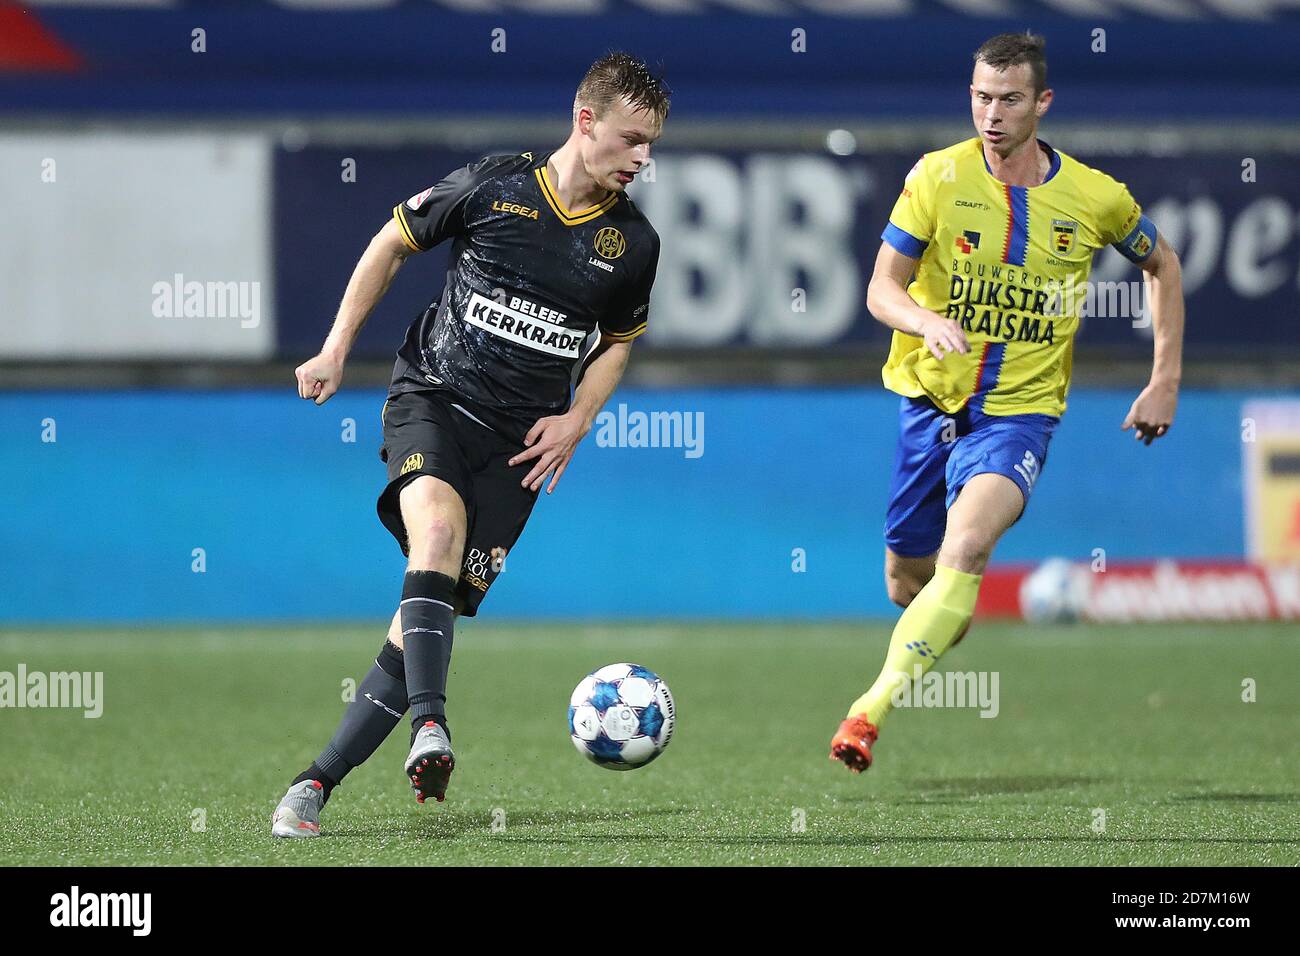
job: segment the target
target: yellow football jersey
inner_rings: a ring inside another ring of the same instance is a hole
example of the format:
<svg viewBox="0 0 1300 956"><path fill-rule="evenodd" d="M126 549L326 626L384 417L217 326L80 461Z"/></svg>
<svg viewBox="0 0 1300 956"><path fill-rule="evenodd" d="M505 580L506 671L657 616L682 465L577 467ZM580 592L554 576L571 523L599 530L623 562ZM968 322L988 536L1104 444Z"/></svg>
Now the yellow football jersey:
<svg viewBox="0 0 1300 956"><path fill-rule="evenodd" d="M935 359L920 338L895 331L882 377L887 388L908 397L927 396L942 410L952 414L970 405L992 415L1035 413L1060 415L1065 408L1071 369L1072 347L1094 252L1111 243L1132 262L1144 262L1155 248L1156 230L1124 185L1039 141L1052 160L1046 180L1036 187L1007 186L991 175L978 137L923 156L908 175L882 238L901 253L920 260L907 291L919 305L960 323L972 350Z"/></svg>

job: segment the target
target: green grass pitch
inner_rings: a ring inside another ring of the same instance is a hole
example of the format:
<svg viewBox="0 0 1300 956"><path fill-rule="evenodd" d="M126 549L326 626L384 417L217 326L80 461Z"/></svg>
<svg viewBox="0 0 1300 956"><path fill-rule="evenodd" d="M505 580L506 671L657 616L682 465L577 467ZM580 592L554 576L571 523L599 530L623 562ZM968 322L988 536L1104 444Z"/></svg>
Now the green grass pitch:
<svg viewBox="0 0 1300 956"><path fill-rule="evenodd" d="M973 710L898 710L884 727L872 770L857 778L825 757L841 712L881 664L889 624L506 625L485 619L459 628L449 696L458 763L446 804L417 806L400 769L407 742L406 724L332 796L319 840L272 841L269 816L289 780L317 754L341 715L343 681L361 677L378 647L384 626L0 632L0 669L103 671L105 710L98 720L68 710L0 709L0 862L10 865L426 864L1297 864L1300 860L1300 791L1295 765L1296 730L1300 725L1300 640L1293 625L1049 627L980 623L940 668L999 672L1000 714L984 720ZM646 664L670 681L679 720L672 744L656 763L628 774L608 771L582 760L569 742L564 718L569 692L582 676L599 665L626 660ZM1256 702L1241 700L1246 678L1256 681Z"/></svg>

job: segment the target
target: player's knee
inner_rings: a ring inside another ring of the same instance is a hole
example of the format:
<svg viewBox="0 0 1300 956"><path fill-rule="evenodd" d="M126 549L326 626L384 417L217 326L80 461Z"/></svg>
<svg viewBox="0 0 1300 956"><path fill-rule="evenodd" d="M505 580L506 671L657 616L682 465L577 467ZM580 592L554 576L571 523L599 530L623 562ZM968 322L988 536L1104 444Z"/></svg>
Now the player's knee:
<svg viewBox="0 0 1300 956"><path fill-rule="evenodd" d="M435 512L422 516L416 521L407 523L408 538L412 560L433 564L441 564L449 555L454 555L457 532L455 525L444 516Z"/></svg>
<svg viewBox="0 0 1300 956"><path fill-rule="evenodd" d="M901 608L906 608L915 597L918 591L911 588L907 584L896 579L887 579L887 591L890 601Z"/></svg>
<svg viewBox="0 0 1300 956"><path fill-rule="evenodd" d="M982 574L990 558L994 543L987 536L976 531L960 531L949 534L944 541L940 561L946 566L971 574Z"/></svg>
<svg viewBox="0 0 1300 956"><path fill-rule="evenodd" d="M912 576L904 575L886 575L887 592L891 601L901 608L906 608L921 590L925 583Z"/></svg>

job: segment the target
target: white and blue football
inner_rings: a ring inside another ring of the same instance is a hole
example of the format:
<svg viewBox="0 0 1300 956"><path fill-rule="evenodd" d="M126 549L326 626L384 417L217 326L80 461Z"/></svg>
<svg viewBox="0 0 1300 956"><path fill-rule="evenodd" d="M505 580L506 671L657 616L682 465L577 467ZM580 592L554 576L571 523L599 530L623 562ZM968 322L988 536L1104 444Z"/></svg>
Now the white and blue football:
<svg viewBox="0 0 1300 956"><path fill-rule="evenodd" d="M602 667L585 677L574 690L568 710L568 720L571 739L578 751L600 766L615 770L629 770L648 764L666 748L671 738L675 721L675 711L672 696L666 683L654 672L635 664L619 663Z"/></svg>

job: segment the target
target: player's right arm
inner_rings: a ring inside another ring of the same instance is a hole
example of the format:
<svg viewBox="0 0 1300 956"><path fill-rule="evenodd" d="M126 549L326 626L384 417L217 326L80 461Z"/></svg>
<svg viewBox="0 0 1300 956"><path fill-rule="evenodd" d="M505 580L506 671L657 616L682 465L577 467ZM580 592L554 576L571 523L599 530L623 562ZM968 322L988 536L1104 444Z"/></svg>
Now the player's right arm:
<svg viewBox="0 0 1300 956"><path fill-rule="evenodd" d="M319 354L301 365L295 370L300 398L314 400L317 405L323 404L337 391L341 383L344 364L355 340L373 310L386 292L402 263L414 252L402 236L396 219L390 219L372 239L353 271L331 330Z"/></svg>
<svg viewBox="0 0 1300 956"><path fill-rule="evenodd" d="M875 318L892 329L923 339L926 346L936 359L941 360L946 352L969 352L970 347L959 324L918 305L907 292L907 286L920 260L906 255L886 242L882 242L868 288L867 307Z"/></svg>
<svg viewBox="0 0 1300 956"><path fill-rule="evenodd" d="M436 184L411 197L394 208L392 217L375 236L359 261L348 284L334 324L319 355L300 366L296 371L300 397L314 400L319 406L339 389L344 363L356 338L372 311L386 292L403 261L412 254L432 248L444 240L466 232L465 204L472 192L502 160L514 157L489 156L454 171Z"/></svg>
<svg viewBox="0 0 1300 956"><path fill-rule="evenodd" d="M969 346L959 324L918 305L907 292L908 285L936 230L934 195L937 185L933 167L928 154L920 158L908 173L882 236L882 242L868 288L867 307L875 318L894 330L922 339L931 353L940 361L947 352L969 352Z"/></svg>

